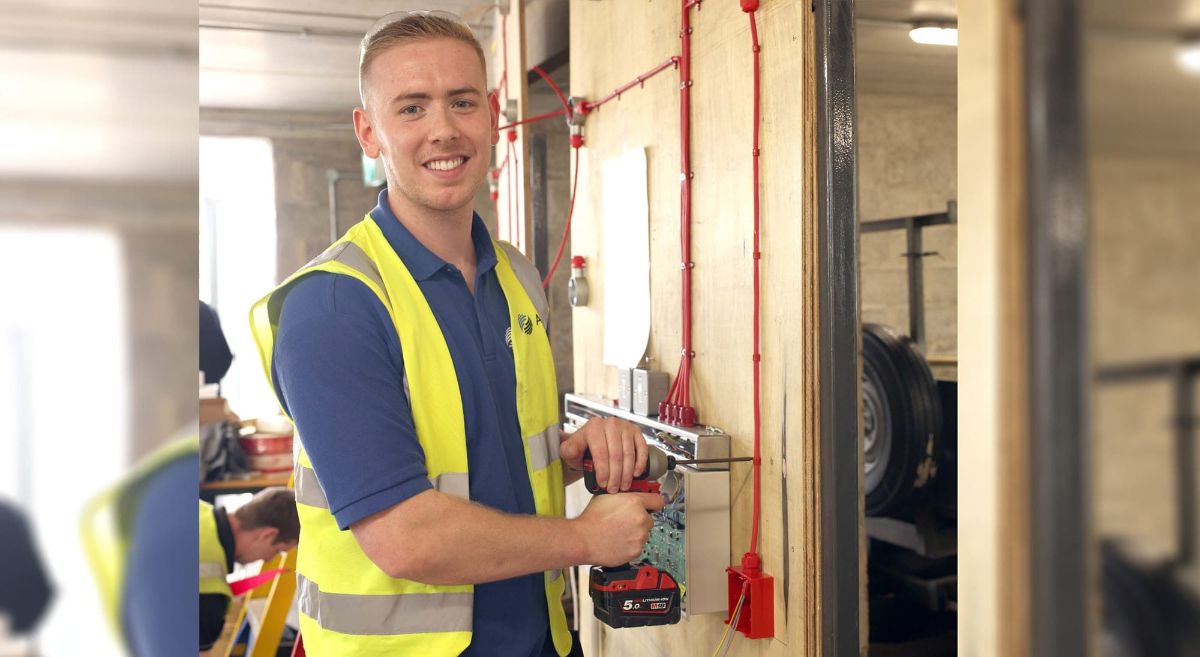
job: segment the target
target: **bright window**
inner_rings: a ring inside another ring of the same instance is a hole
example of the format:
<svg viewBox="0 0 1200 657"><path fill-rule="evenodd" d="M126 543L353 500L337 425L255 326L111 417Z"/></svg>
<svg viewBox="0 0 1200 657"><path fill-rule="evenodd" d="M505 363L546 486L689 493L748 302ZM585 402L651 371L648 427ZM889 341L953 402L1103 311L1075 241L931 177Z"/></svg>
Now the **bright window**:
<svg viewBox="0 0 1200 657"><path fill-rule="evenodd" d="M27 513L57 593L38 633L39 654L50 657L119 655L102 610L92 575L81 546L79 519L85 501L117 480L126 469L129 439L127 342L120 245L114 234L101 230L0 228L0 243L6 246L0 262L0 346L0 495L12 500Z"/></svg>
<svg viewBox="0 0 1200 657"><path fill-rule="evenodd" d="M234 355L232 366L221 382L222 395L228 399L232 409L244 419L278 413L278 405L264 375L258 353L249 330L248 317L251 305L272 289L276 281L276 243L273 159L270 142L264 139L201 137L200 142L200 273L199 297L217 310L225 336Z"/></svg>

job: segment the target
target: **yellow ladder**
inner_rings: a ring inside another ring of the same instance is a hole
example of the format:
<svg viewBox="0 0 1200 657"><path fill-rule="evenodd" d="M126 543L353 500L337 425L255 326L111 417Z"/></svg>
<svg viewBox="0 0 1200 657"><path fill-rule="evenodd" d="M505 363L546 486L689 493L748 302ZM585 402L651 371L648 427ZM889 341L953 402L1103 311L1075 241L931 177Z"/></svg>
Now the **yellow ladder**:
<svg viewBox="0 0 1200 657"><path fill-rule="evenodd" d="M247 657L242 646L233 641L245 620L249 600L267 598L265 611L257 633L252 642L248 657L276 657L286 621L295 593L295 578L296 550L280 554L263 564L261 572L282 567L288 569L276 576L269 586L261 586L246 594L244 603L240 604L230 630L228 623L226 629L230 631L229 643L220 650L213 649L212 654L227 657Z"/></svg>

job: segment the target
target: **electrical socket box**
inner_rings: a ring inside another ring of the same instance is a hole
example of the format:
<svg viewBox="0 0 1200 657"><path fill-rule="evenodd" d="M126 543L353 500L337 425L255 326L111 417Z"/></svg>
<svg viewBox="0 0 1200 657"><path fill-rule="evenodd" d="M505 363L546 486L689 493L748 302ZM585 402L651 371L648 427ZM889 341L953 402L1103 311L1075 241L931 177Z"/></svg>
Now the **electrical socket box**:
<svg viewBox="0 0 1200 657"><path fill-rule="evenodd" d="M619 408L628 411L632 409L633 389L632 369L617 368L618 382L618 404Z"/></svg>
<svg viewBox="0 0 1200 657"><path fill-rule="evenodd" d="M669 387L669 377L666 373L634 368L632 375L633 398L632 409L634 413L644 416L657 416L659 403L665 400Z"/></svg>
<svg viewBox="0 0 1200 657"><path fill-rule="evenodd" d="M678 465L660 480L667 505L663 511L652 514L654 523L641 557L670 574L683 588L682 605L683 615L727 612L727 577L730 549L730 478L727 464ZM729 457L729 436L714 427L675 427L620 409L600 398L569 393L565 398L567 422L577 428L590 418L615 416L631 421L643 431L649 447L681 459Z"/></svg>
<svg viewBox="0 0 1200 657"><path fill-rule="evenodd" d="M700 471L681 465L661 479L664 495L668 501L663 511L652 514L653 524L649 539L643 549L642 558L670 574L683 586L682 609L684 614L724 613L727 607L726 594L727 578L725 572L729 559L730 540L729 471ZM652 444L651 449L663 449Z"/></svg>

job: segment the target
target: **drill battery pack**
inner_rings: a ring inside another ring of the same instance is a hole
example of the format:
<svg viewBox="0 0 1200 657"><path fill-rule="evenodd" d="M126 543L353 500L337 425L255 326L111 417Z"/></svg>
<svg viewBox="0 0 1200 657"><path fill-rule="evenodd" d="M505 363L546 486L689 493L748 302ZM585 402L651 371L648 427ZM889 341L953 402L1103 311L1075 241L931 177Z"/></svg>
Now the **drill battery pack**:
<svg viewBox="0 0 1200 657"><path fill-rule="evenodd" d="M595 616L610 627L617 628L665 625L678 623L681 616L681 591L677 583L670 574L647 563L640 563L614 567L593 566L590 570L590 589Z"/></svg>

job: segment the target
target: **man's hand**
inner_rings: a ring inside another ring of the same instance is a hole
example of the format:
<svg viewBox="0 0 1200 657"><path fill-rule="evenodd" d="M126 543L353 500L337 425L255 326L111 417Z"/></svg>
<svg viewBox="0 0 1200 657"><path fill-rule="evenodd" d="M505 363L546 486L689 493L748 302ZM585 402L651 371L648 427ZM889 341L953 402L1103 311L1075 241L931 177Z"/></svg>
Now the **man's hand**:
<svg viewBox="0 0 1200 657"><path fill-rule="evenodd" d="M637 426L627 421L612 417L591 419L560 444L560 456L569 468L580 470L585 449L589 450L594 463L597 483L612 493L629 490L633 477L644 472L646 467L648 449L643 435Z"/></svg>
<svg viewBox="0 0 1200 657"><path fill-rule="evenodd" d="M664 506L664 500L661 495L644 493L624 493L615 495L598 495L593 498L580 516L572 522L586 548L587 563L606 566L616 566L630 562L640 554L653 524L649 511L660 511Z"/></svg>

